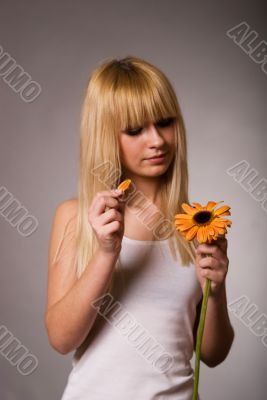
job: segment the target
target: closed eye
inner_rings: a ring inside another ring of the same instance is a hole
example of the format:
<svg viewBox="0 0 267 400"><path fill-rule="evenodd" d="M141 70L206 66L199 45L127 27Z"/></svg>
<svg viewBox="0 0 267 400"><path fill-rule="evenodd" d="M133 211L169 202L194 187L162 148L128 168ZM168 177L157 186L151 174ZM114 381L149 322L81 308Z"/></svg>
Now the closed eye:
<svg viewBox="0 0 267 400"><path fill-rule="evenodd" d="M124 131L129 135L132 136L139 134L143 128L141 126L140 128L130 129Z"/></svg>
<svg viewBox="0 0 267 400"><path fill-rule="evenodd" d="M156 125L161 128L164 128L170 126L174 123L175 119L174 117L170 117L168 118L162 119L157 121L155 124ZM129 129L125 129L124 132L131 136L133 136L137 135L142 131L143 127L136 127L138 128Z"/></svg>
<svg viewBox="0 0 267 400"><path fill-rule="evenodd" d="M173 117L169 117L171 118L162 119L156 122L156 125L162 128L167 127L173 124L175 120L175 118Z"/></svg>

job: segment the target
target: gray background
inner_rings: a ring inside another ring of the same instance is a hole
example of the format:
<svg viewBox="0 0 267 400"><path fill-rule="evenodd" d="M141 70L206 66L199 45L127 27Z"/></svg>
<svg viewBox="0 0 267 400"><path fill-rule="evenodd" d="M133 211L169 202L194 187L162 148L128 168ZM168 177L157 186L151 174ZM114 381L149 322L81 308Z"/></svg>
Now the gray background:
<svg viewBox="0 0 267 400"><path fill-rule="evenodd" d="M63 357L49 346L43 322L46 294L48 241L53 213L59 202L77 195L79 135L79 116L83 93L89 72L106 57L133 55L142 57L158 66L167 74L174 86L181 105L187 127L191 201L223 200L232 207L232 226L228 235L228 254L230 261L227 283L228 304L243 295L258 307L259 314L267 314L266 293L266 225L267 213L256 200L227 173L227 169L244 159L258 172L258 178L267 178L266 99L267 76L251 58L226 35L226 31L243 21L247 22L262 40L267 40L266 8L263 1L201 1L95 1L9 0L0 2L0 45L43 87L40 96L30 103L26 103L0 78L1 141L0 166L0 186L4 185L39 222L38 229L28 237L24 237L0 215L1 242L1 294L0 325L6 326L38 359L38 368L31 374L25 377L0 354L1 381L0 400L60 400L71 366L71 354ZM234 345L227 359L213 370L201 364L200 379L200 393L204 400L262 400L266 399L267 348L234 313L229 311L236 334Z"/></svg>

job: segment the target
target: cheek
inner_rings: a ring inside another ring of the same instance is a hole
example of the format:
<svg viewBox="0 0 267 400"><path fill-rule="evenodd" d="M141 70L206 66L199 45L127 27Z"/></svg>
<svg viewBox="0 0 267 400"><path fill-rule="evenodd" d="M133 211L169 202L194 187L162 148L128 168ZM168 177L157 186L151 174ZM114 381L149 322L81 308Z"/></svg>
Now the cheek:
<svg viewBox="0 0 267 400"><path fill-rule="evenodd" d="M164 136L164 139L168 147L168 149L171 155L174 155L175 151L175 138L174 133L171 129L171 131L167 131Z"/></svg>
<svg viewBox="0 0 267 400"><path fill-rule="evenodd" d="M131 156L131 159L134 159L139 156L140 157L141 156L143 151L141 142L137 140L131 140L131 138L126 138L123 140L121 140L121 144L120 145L122 153L124 156L126 158L130 156Z"/></svg>
<svg viewBox="0 0 267 400"><path fill-rule="evenodd" d="M166 142L171 146L174 146L175 144L175 135L173 127L172 129L166 131L165 138Z"/></svg>
<svg viewBox="0 0 267 400"><path fill-rule="evenodd" d="M142 155L142 147L138 141L136 140L130 140L126 137L120 141L120 156L123 163L127 165L133 165L138 162L139 162L140 158Z"/></svg>

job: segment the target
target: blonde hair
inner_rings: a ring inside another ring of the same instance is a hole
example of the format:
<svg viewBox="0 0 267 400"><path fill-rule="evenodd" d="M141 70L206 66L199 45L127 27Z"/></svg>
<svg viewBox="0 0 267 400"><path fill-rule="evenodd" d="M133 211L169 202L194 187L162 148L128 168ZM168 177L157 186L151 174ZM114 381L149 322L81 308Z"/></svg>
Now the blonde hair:
<svg viewBox="0 0 267 400"><path fill-rule="evenodd" d="M176 258L175 243L178 247L181 260L183 266L195 261L195 242L187 242L176 230L174 224L174 215L183 211L180 205L184 202L188 203L188 178L186 132L181 110L172 85L163 72L149 62L133 56L128 56L121 59L107 59L98 66L91 74L88 80L81 112L79 176L79 188L76 231L77 245L77 277L81 276L98 246L97 240L88 219L88 211L93 198L97 192L117 187L122 180L127 179L123 174L123 170L121 165L118 138L118 132L121 128L141 126L147 121L155 121L165 118L174 117L175 137L175 157L167 172L162 180L161 202L162 206L161 212L164 217L163 225L173 228L174 242L170 236L168 241L172 254ZM118 268L118 260L114 268ZM110 289L113 282L111 278Z"/></svg>

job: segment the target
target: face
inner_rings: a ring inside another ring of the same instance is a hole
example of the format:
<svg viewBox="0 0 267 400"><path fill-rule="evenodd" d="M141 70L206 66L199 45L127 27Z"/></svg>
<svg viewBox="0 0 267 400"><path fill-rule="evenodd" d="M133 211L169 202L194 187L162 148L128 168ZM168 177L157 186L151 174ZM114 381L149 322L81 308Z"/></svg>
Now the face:
<svg viewBox="0 0 267 400"><path fill-rule="evenodd" d="M175 149L175 141L174 130L175 118L168 118L154 122L156 123L149 122L141 127L135 127L128 130L123 130L119 132L120 155L123 168L129 176L137 175L149 177L162 175L167 171L174 157ZM148 160L148 158L154 157L159 155L163 153L166 155L161 159L155 160Z"/></svg>

